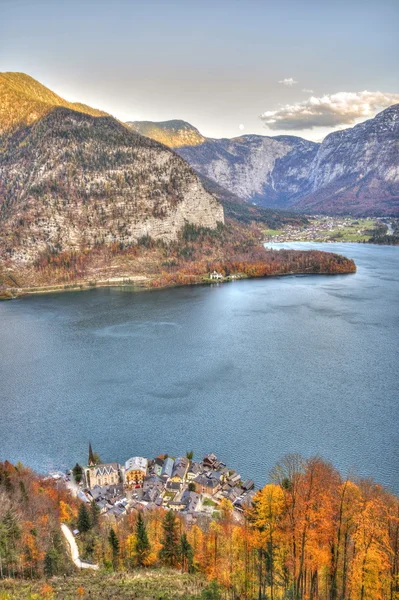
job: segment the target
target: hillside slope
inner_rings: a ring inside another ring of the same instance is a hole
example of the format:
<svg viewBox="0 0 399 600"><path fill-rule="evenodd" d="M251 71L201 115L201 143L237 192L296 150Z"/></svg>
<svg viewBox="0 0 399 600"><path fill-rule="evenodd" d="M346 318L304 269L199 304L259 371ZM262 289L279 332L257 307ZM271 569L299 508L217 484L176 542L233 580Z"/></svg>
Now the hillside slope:
<svg viewBox="0 0 399 600"><path fill-rule="evenodd" d="M5 73L0 73L0 137L10 132L14 131L17 127L31 124L47 114L55 107L60 106L95 116L106 116L107 113L87 106L79 103L72 103L65 100L31 77L23 73L7 72Z"/></svg>
<svg viewBox="0 0 399 600"><path fill-rule="evenodd" d="M111 117L98 118L59 107L32 125L18 130L8 141L6 150L1 153L0 180L0 246L9 259L32 262L44 251L61 251L89 248L99 244L117 243L125 245L137 242L143 236L169 241L177 238L177 234L187 223L213 229L224 219L222 206L204 188L189 166L179 157L167 148L128 129Z"/></svg>
<svg viewBox="0 0 399 600"><path fill-rule="evenodd" d="M162 122L140 121L126 122L126 124L135 131L162 143L172 148L184 146L193 146L204 143L207 139L194 127L190 124L182 120L171 120Z"/></svg>

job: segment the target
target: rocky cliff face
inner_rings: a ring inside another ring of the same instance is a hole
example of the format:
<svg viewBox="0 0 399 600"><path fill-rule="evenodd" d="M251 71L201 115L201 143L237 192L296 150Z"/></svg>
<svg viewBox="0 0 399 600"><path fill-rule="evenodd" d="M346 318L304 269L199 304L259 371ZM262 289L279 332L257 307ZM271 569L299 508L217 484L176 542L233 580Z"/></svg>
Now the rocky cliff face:
<svg viewBox="0 0 399 600"><path fill-rule="evenodd" d="M177 148L176 151L192 165L194 169L226 188L242 199L273 207L286 207L292 203L292 199L303 189L309 186L310 169L318 148L317 144L295 137L285 136L274 138L255 135L246 135L239 138L215 140L210 140L198 146Z"/></svg>
<svg viewBox="0 0 399 600"><path fill-rule="evenodd" d="M167 241L174 240L186 222L211 229L224 220L223 209L213 196L205 191L197 176L183 159L164 146L132 131L111 117L95 117L61 107L55 108L30 126L20 127L9 137L0 155L0 254L5 258L26 262L33 261L44 251L82 250L101 244L129 245L146 236Z"/></svg>
<svg viewBox="0 0 399 600"><path fill-rule="evenodd" d="M297 208L314 212L323 212L380 215L399 215L399 104L387 108L372 119L348 129L328 135L320 146L310 173L310 188L297 203Z"/></svg>
<svg viewBox="0 0 399 600"><path fill-rule="evenodd" d="M321 145L297 137L287 136L268 137L255 135L246 135L239 138L215 140L210 138L198 145L175 147L176 151L190 163L196 171L245 200L266 206L292 209L316 213L366 215L399 215L399 105L394 105L380 113L374 118L354 127L327 136Z"/></svg>

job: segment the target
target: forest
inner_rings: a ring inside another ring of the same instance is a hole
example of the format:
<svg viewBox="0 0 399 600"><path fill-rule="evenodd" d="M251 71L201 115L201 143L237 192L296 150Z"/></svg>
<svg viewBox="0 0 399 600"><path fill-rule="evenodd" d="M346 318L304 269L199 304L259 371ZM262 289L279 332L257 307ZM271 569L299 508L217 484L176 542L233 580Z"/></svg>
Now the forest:
<svg viewBox="0 0 399 600"><path fill-rule="evenodd" d="M17 273L11 268L2 271L0 264L0 294L13 289L59 285L67 289L72 285L85 283L95 287L99 281L105 281L110 277L141 277L143 286L153 288L195 284L209 282L209 273L215 270L227 277L236 273L243 277L262 277L291 274L339 274L356 272L356 266L353 260L332 252L266 249L260 242L262 234L256 224L248 225L229 220L224 226L221 222L215 230L186 224L180 233L178 239L169 243L144 236L135 243L127 245L122 243L102 244L76 251L44 250L32 265L20 265Z"/></svg>
<svg viewBox="0 0 399 600"><path fill-rule="evenodd" d="M119 575L118 584L132 573L144 572L148 581L156 580L158 574L176 572L176 578L183 576L200 590L199 594L183 597L234 600L398 600L399 593L399 498L370 479L343 478L331 464L318 457L305 459L297 455L287 455L272 469L269 482L257 492L252 506L239 515L228 500L223 500L212 518L190 523L180 514L162 509L132 511L117 520L102 517L94 504L90 506L71 496L62 483L38 475L20 464L0 463L0 598L33 597L62 598L67 596L57 594L57 587L76 580L76 571L69 557L60 529L61 522L79 530L78 541L81 557L100 566L101 577ZM17 596L6 590L15 590L26 581L42 586L37 595ZM90 593L90 578L86 577L83 586L72 597L123 597ZM169 596L155 593L151 596L125 596L132 597L171 598L184 596L180 594Z"/></svg>

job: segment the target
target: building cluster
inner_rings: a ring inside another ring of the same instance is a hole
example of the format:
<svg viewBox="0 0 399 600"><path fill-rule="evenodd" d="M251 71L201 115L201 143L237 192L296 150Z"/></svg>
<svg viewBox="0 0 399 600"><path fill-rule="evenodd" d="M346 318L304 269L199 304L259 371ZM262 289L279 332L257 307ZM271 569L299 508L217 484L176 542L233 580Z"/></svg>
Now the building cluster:
<svg viewBox="0 0 399 600"><path fill-rule="evenodd" d="M363 235L363 232L358 221L348 218L334 217L319 215L314 215L308 225L286 225L282 230L277 233L270 233L266 236L265 241L276 243L291 241L316 241L320 242L338 240L343 236L342 232L349 232L350 229L353 235Z"/></svg>
<svg viewBox="0 0 399 600"><path fill-rule="evenodd" d="M243 481L239 473L229 468L212 453L206 456L200 461L195 461L183 456L173 458L166 455L161 455L151 460L136 456L128 459L123 466L116 462L98 465L90 445L88 465L84 468L82 484L78 491L78 496L87 503L95 501L103 514L112 517L118 517L132 509L142 507L149 509L161 507L183 513L189 518L194 519L201 515L212 516L224 498L228 499L236 510L242 512L246 506L251 504L254 494L254 484L252 480Z"/></svg>

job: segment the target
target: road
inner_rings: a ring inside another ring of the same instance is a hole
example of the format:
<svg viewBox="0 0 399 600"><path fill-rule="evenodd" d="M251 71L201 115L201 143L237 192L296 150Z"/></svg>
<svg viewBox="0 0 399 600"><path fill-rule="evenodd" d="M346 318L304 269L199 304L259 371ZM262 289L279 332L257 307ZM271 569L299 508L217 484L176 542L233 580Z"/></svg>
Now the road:
<svg viewBox="0 0 399 600"><path fill-rule="evenodd" d="M70 547L71 557L75 565L80 569L92 569L97 570L99 569L98 565L89 563L82 561L79 556L79 552L77 544L73 534L66 524L62 523L61 526L62 531Z"/></svg>

